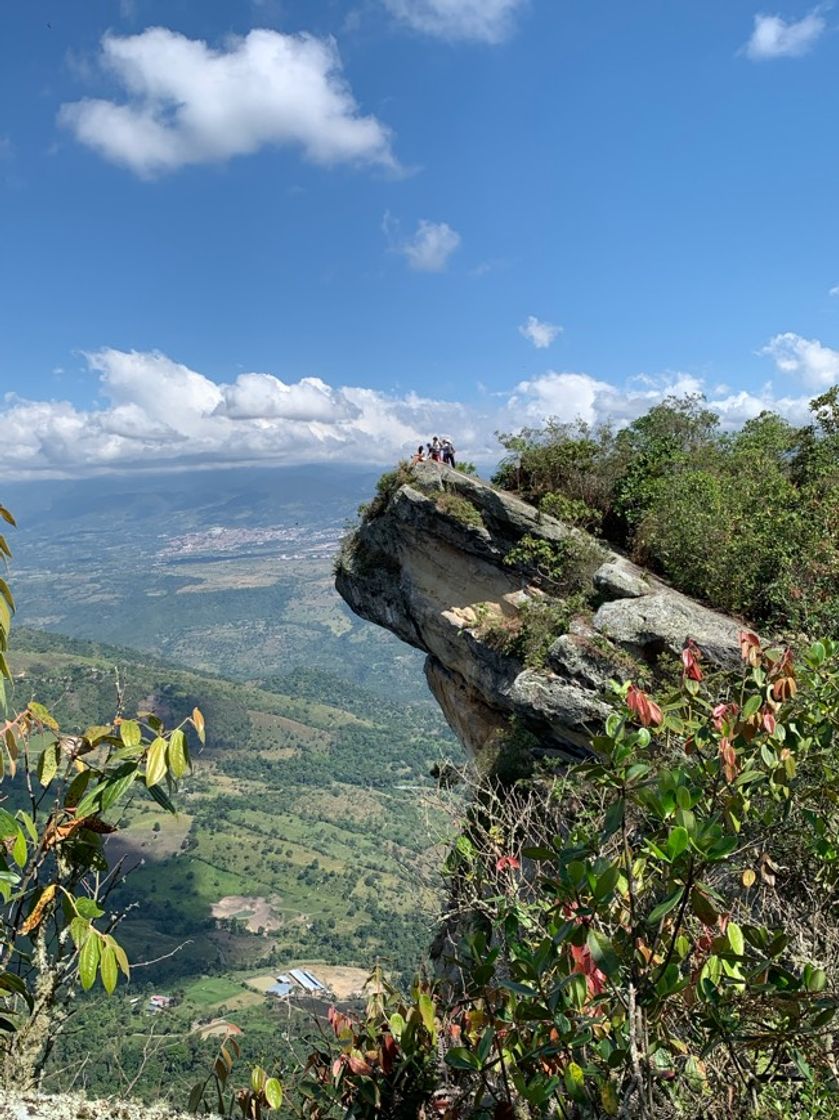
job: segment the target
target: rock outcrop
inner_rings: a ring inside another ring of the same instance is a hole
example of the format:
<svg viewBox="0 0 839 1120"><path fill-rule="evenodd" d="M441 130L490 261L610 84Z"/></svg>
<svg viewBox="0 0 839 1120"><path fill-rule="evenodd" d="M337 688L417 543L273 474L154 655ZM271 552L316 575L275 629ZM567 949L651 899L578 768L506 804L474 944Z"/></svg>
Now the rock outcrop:
<svg viewBox="0 0 839 1120"><path fill-rule="evenodd" d="M492 765L502 744L523 730L540 750L578 758L608 713L606 690L610 679L628 679L678 656L689 637L698 645L709 662L724 665L739 659L738 624L682 595L584 533L543 514L519 498L436 463L424 463L405 471L346 543L337 566L336 588L357 615L383 626L425 653L427 682L455 733L476 758ZM522 653L521 635L538 625L542 653L535 662ZM543 557L557 557L556 569L545 579ZM558 631L545 634L545 624L559 620Z"/></svg>

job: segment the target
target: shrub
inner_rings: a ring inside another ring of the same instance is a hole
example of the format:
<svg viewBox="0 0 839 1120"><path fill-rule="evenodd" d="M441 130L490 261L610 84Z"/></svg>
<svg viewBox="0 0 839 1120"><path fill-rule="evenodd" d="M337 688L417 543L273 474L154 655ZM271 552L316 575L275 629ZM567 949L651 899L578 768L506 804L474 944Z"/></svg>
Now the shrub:
<svg viewBox="0 0 839 1120"><path fill-rule="evenodd" d="M681 690L658 703L631 683L618 690L619 707L592 743L594 757L556 780L480 788L446 864L452 890L447 955L436 984L418 982L407 999L379 985L364 1016L333 1019L334 1041L318 1045L302 1087L310 1120L341 1115L363 1118L440 1112L452 1118L562 1117L568 1120L765 1117L830 1116L835 1112L833 1033L839 1001L839 936L836 931L839 870L839 774L834 745L839 726L839 644L815 642L796 663L789 651L763 649L754 634L742 633L743 680L721 695L706 688L698 652L690 642L684 650Z"/></svg>
<svg viewBox="0 0 839 1120"><path fill-rule="evenodd" d="M536 584L556 596L567 596L590 591L593 573L603 561L605 554L596 543L581 535L577 537L571 536L561 540L550 540L526 533L504 557L504 564L520 571Z"/></svg>
<svg viewBox="0 0 839 1120"><path fill-rule="evenodd" d="M108 994L116 989L120 974L129 977L129 959L114 935L121 914L108 911L109 896L121 879L110 873L103 837L118 830L119 815L129 797L140 791L166 810L175 812L170 798L179 780L192 769L185 731L190 727L204 743L204 718L197 708L168 732L159 717L146 711L131 719L118 714L107 724L87 727L81 734L61 727L51 712L33 698L23 710L13 710L6 699L5 682L12 679L5 654L15 602L6 582L0 578L0 713L5 717L0 742L0 779L12 784L19 771L24 779L0 808L0 1086L29 1088L36 1083L67 1015L68 990L77 983L86 991L99 982ZM0 535L0 554L11 556L6 540ZM14 525L11 515L0 506L0 518Z"/></svg>
<svg viewBox="0 0 839 1120"><path fill-rule="evenodd" d="M387 508L392 498L401 486L414 482L409 463L403 459L394 470L385 472L376 483L376 493L372 500L359 507L359 514L363 521L369 521L381 515Z"/></svg>
<svg viewBox="0 0 839 1120"><path fill-rule="evenodd" d="M602 519L601 514L581 499L571 498L565 494L554 491L550 491L542 497L539 503L540 512L547 514L567 524L595 532L599 531Z"/></svg>
<svg viewBox="0 0 839 1120"><path fill-rule="evenodd" d="M621 431L548 421L544 428L501 437L509 453L494 478L565 521L601 531L610 540L687 592L718 607L770 625L810 633L839 634L839 387L812 401L813 423L797 429L775 414L765 413L746 423L738 434L723 434L701 398L668 399Z"/></svg>
<svg viewBox="0 0 839 1120"><path fill-rule="evenodd" d="M486 644L507 656L517 658L526 668L540 669L545 667L549 651L556 639L566 632L572 618L586 608L585 600L578 595L566 600L550 599L532 600L522 605L516 615L492 620L479 629L479 635Z"/></svg>
<svg viewBox="0 0 839 1120"><path fill-rule="evenodd" d="M436 503L437 509L462 524L471 527L482 528L484 524L480 511L467 499L450 491L445 491L438 496Z"/></svg>

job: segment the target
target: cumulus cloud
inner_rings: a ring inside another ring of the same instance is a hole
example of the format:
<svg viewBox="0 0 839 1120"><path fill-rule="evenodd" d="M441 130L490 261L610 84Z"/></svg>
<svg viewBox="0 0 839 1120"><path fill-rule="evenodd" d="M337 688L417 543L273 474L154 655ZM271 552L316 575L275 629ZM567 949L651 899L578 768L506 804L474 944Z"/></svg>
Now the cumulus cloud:
<svg viewBox="0 0 839 1120"><path fill-rule="evenodd" d="M525 323L518 328L521 335L530 341L535 348L544 349L549 347L563 330L561 326L542 321L531 314Z"/></svg>
<svg viewBox="0 0 839 1120"><path fill-rule="evenodd" d="M552 370L520 382L507 392L484 396L477 405L431 398L410 392L398 396L361 386L335 387L314 376L288 382L266 372L246 372L221 384L159 352L123 351L107 348L85 355L96 382L97 403L86 410L65 401L33 401L10 395L0 400L0 477L75 476L94 473L209 465L286 464L338 461L389 464L407 455L433 435L451 435L462 456L484 462L496 462L501 452L494 433L541 425L547 418L624 426L666 398L704 391L703 380L687 373L636 377L621 385L580 372ZM757 391L730 391L724 385L708 391L709 406L720 415L723 427L732 429L769 408L797 423L807 422L809 395L777 396L769 383ZM815 388L824 388L826 374L820 374Z"/></svg>
<svg viewBox="0 0 839 1120"><path fill-rule="evenodd" d="M126 101L88 98L61 106L58 122L73 132L78 140L112 162L126 167L143 178L152 178L189 165L221 162L271 146L297 146L314 163L329 165L341 162L372 164L395 170L399 167L392 151L390 130L375 117L362 115L343 74L335 42L305 34L293 35L265 29L254 30L242 38L232 38L222 50L162 27L154 27L132 36L104 35L99 63L126 91Z"/></svg>
<svg viewBox="0 0 839 1120"><path fill-rule="evenodd" d="M388 239L390 249L403 255L412 269L419 271L440 272L445 269L451 256L461 244L461 235L445 222L434 222L422 219L413 235L404 239L399 231L399 224L389 213L384 216L382 227Z"/></svg>
<svg viewBox="0 0 839 1120"><path fill-rule="evenodd" d="M509 425L539 425L549 415L567 423L579 420L591 425L609 422L618 427L624 426L667 398L705 393L708 398L708 407L719 415L722 428L734 430L766 410L777 411L795 423L804 423L808 415L809 396L776 397L770 383L757 392L709 392L702 380L691 374L679 373L657 377L639 376L619 385L594 378L585 373L549 371L539 377L520 382L515 388L505 408Z"/></svg>
<svg viewBox="0 0 839 1120"><path fill-rule="evenodd" d="M85 355L90 370L98 376L98 405L85 410L64 401L30 401L9 394L0 404L0 477L75 475L142 467L148 469L207 464L296 463L337 460L386 463L395 461L435 433L456 432L459 439L487 456L492 439L493 425L464 405L408 394L399 398L364 387L336 388L313 376L289 383L267 373L243 373L228 383L218 383L159 352L123 351L107 348Z"/></svg>
<svg viewBox="0 0 839 1120"><path fill-rule="evenodd" d="M779 371L785 374L797 376L805 385L817 390L823 390L839 382L839 351L824 345L818 339L807 339L792 332L785 332L774 336L760 353L773 359Z"/></svg>
<svg viewBox="0 0 839 1120"><path fill-rule="evenodd" d="M820 5L799 20L786 20L778 15L755 14L753 33L743 49L746 56L755 61L770 60L783 57L800 57L809 52L826 29L828 23L822 13L824 7Z"/></svg>
<svg viewBox="0 0 839 1120"><path fill-rule="evenodd" d="M450 40L475 40L493 44L503 41L513 31L515 13L523 7L525 0L383 0L387 7L395 16L416 30Z"/></svg>

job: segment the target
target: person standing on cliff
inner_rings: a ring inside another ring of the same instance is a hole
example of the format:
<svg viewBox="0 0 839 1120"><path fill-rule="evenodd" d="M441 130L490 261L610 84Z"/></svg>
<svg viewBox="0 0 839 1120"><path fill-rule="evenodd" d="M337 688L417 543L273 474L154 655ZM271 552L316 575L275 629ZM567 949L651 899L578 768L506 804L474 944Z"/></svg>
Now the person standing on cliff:
<svg viewBox="0 0 839 1120"><path fill-rule="evenodd" d="M430 450L431 459L436 462L440 462L442 459L442 446L438 437L436 434L433 438Z"/></svg>
<svg viewBox="0 0 839 1120"><path fill-rule="evenodd" d="M444 463L454 469L456 468L455 455L455 449L450 438L444 438L442 442L442 458Z"/></svg>

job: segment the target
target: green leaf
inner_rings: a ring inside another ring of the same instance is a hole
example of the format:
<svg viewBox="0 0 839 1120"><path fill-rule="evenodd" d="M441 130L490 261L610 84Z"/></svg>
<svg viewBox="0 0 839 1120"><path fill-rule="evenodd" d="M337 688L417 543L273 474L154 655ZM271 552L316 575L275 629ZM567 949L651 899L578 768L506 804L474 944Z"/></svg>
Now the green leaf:
<svg viewBox="0 0 839 1120"><path fill-rule="evenodd" d="M536 990L532 987L508 978L499 978L498 983L499 987L517 994L532 997L538 994Z"/></svg>
<svg viewBox="0 0 839 1120"><path fill-rule="evenodd" d="M270 1078L264 1083L263 1092L270 1108L275 1110L280 1108L283 1100L283 1090L280 1081L276 1078Z"/></svg>
<svg viewBox="0 0 839 1120"><path fill-rule="evenodd" d="M70 784L65 795L64 802L65 808L76 808L83 797L90 781L93 776L93 771L86 769L76 775Z"/></svg>
<svg viewBox="0 0 839 1120"><path fill-rule="evenodd" d="M742 712L742 719L746 720L756 713L762 705L762 697L758 694L754 694L748 698L743 707Z"/></svg>
<svg viewBox="0 0 839 1120"><path fill-rule="evenodd" d="M116 987L118 976L118 971L116 957L114 950L107 944L101 952L100 961L100 974L103 986L108 994L112 994Z"/></svg>
<svg viewBox="0 0 839 1120"><path fill-rule="evenodd" d="M182 730L176 728L171 734L169 743L168 756L169 766L173 776L178 780L186 773L189 767L189 760L185 736Z"/></svg>
<svg viewBox="0 0 839 1120"><path fill-rule="evenodd" d="M149 748L146 761L146 772L145 777L146 785L150 788L157 785L166 774L166 756L167 744L163 738L158 737L154 740Z"/></svg>
<svg viewBox="0 0 839 1120"><path fill-rule="evenodd" d="M162 807L169 813L176 814L175 807L165 792L158 784L148 789L150 796Z"/></svg>
<svg viewBox="0 0 839 1120"><path fill-rule="evenodd" d="M23 810L19 810L16 815L18 820L22 823L33 845L37 845L39 841L38 834L34 823L30 815Z"/></svg>
<svg viewBox="0 0 839 1120"><path fill-rule="evenodd" d="M47 787L53 780L57 774L59 751L60 749L57 743L52 743L45 748L40 757L38 762L37 771L38 779L43 787Z"/></svg>
<svg viewBox="0 0 839 1120"><path fill-rule="evenodd" d="M32 700L28 705L28 710L37 721L54 731L58 731L59 725L55 719L43 705Z"/></svg>
<svg viewBox="0 0 839 1120"><path fill-rule="evenodd" d="M6 602L13 613L15 609L15 604L13 596L7 583L4 579L0 578L0 594Z"/></svg>
<svg viewBox="0 0 839 1120"><path fill-rule="evenodd" d="M100 956L100 943L98 934L91 930L81 949L79 957L79 975L83 990L89 990L95 982Z"/></svg>
<svg viewBox="0 0 839 1120"><path fill-rule="evenodd" d="M22 830L18 829L17 836L12 847L11 854L14 861L20 868L23 868L27 860L27 848L25 835Z"/></svg>
<svg viewBox="0 0 839 1120"><path fill-rule="evenodd" d="M74 899L76 912L85 919L95 919L104 915L104 910L100 908L94 899L84 896Z"/></svg>
<svg viewBox="0 0 839 1120"><path fill-rule="evenodd" d="M0 839L5 839L15 837L18 832L18 825L15 819L7 810L0 808Z"/></svg>
<svg viewBox="0 0 839 1120"><path fill-rule="evenodd" d="M429 996L425 993L421 993L418 998L418 1008L424 1026L430 1035L434 1036L435 1026L435 1010L433 1002Z"/></svg>
<svg viewBox="0 0 839 1120"><path fill-rule="evenodd" d="M599 901L604 901L613 893L620 877L620 867L616 864L611 864L599 877L596 882L593 891L595 898Z"/></svg>
<svg viewBox="0 0 839 1120"><path fill-rule="evenodd" d="M70 923L69 929L71 937L76 948L79 949L84 943L87 937L90 936L91 929L89 920L77 916L72 919Z"/></svg>
<svg viewBox="0 0 839 1120"><path fill-rule="evenodd" d="M456 1047L451 1049L445 1054L445 1063L454 1069L465 1070L477 1070L480 1065L477 1056L464 1047Z"/></svg>
<svg viewBox="0 0 839 1120"><path fill-rule="evenodd" d="M142 737L140 726L135 720L125 720L120 725L119 730L120 738L126 748L134 748L140 745Z"/></svg>
<svg viewBox="0 0 839 1120"><path fill-rule="evenodd" d="M585 1089L585 1080L582 1068L575 1062L571 1062L566 1068L564 1075L564 1081L566 1089L571 1097L579 1103L583 1103L587 1100Z"/></svg>
<svg viewBox="0 0 839 1120"><path fill-rule="evenodd" d="M647 917L647 924L653 925L657 924L665 916L677 906L683 895L683 888L681 886L656 906Z"/></svg>
<svg viewBox="0 0 839 1120"><path fill-rule="evenodd" d="M738 924L730 921L726 928L726 936L732 952L739 957L743 956L745 947L743 934Z"/></svg>
<svg viewBox="0 0 839 1120"><path fill-rule="evenodd" d="M623 797L610 805L605 814L604 819L604 826L602 836L604 841L610 837L619 830L623 822L625 809L625 803Z"/></svg>
<svg viewBox="0 0 839 1120"><path fill-rule="evenodd" d="M610 978L616 976L620 970L620 962L613 948L611 940L603 934L594 930L589 930L586 940L586 945L595 964Z"/></svg>
<svg viewBox="0 0 839 1120"><path fill-rule="evenodd" d="M119 967L127 979L130 978L130 968L128 959L125 951L122 946L117 943L112 937L108 937L108 941L115 955Z"/></svg>
<svg viewBox="0 0 839 1120"><path fill-rule="evenodd" d="M689 844L689 836L687 831L684 827L678 826L671 830L667 840L667 850L671 860L675 859L685 851Z"/></svg>
<svg viewBox="0 0 839 1120"><path fill-rule="evenodd" d="M134 783L138 768L137 763L127 763L114 772L102 790L101 805L103 811L115 804L121 799Z"/></svg>

